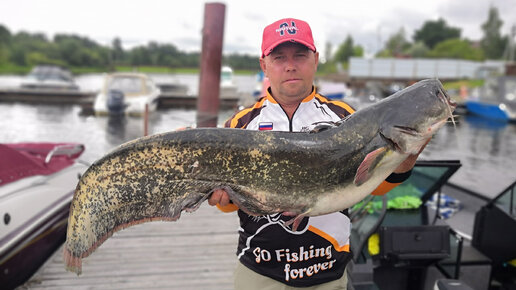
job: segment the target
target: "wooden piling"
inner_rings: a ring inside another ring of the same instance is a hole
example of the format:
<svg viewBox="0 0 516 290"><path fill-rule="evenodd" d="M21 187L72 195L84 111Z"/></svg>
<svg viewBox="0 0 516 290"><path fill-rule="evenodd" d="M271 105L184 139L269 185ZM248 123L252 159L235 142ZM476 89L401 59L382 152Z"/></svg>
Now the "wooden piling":
<svg viewBox="0 0 516 290"><path fill-rule="evenodd" d="M206 3L205 6L204 20L202 32L203 36L202 43L201 61L199 85L199 94L197 102L197 127L216 127L219 107L220 81L220 77L222 54L223 38L225 14L225 5L221 3Z"/></svg>

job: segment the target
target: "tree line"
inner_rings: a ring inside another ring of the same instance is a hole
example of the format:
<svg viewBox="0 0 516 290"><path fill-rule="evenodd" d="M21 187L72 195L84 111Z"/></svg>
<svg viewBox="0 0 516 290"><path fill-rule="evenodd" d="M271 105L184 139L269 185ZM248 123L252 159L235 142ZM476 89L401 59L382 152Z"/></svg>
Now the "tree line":
<svg viewBox="0 0 516 290"><path fill-rule="evenodd" d="M23 31L13 34L4 26L0 24L0 65L12 64L18 66L26 66L30 67L41 64L49 64L67 67L93 67L108 70L117 66L156 66L174 68L199 68L200 52L194 52L189 53L181 51L173 44L162 44L155 42L151 42L146 45L138 46L128 50L123 50L120 38L115 38L110 47L102 45L86 37L67 34L56 34L51 41L43 33L31 33ZM232 54L223 57L223 62L237 69L259 69L257 58L246 55Z"/></svg>
<svg viewBox="0 0 516 290"><path fill-rule="evenodd" d="M487 19L481 26L483 33L483 37L478 42L461 37L461 28L449 26L443 18L436 20L430 20L423 23L422 27L416 30L413 35L411 42L407 37L405 30L401 28L395 33L389 36L382 50L377 53L376 57L421 58L441 58L462 59L480 61L487 59L497 60L505 58L509 55L508 46L510 35L501 35L501 29L503 22L500 18L498 9L491 6L488 12ZM354 45L352 36L348 35L344 42L338 47L332 61L339 62L347 62L351 56L362 56L364 51L360 45Z"/></svg>
<svg viewBox="0 0 516 290"><path fill-rule="evenodd" d="M101 70L112 70L117 66L155 66L173 68L198 68L200 61L200 52L183 52L173 44L163 44L152 42L126 50L122 46L121 38L115 38L109 46L102 45L88 38L70 34L57 34L51 40L41 33L31 33L23 31L13 34L4 26L0 24L0 66L11 66L30 67L40 64L52 64L68 67L97 68ZM483 37L480 41L473 41L461 37L461 29L449 26L444 19L430 20L423 23L422 27L416 30L411 41L407 37L403 28L389 37L382 50L377 53L376 57L435 58L449 58L475 60L494 59L502 59L507 52L508 42L510 36L501 34L500 30L503 24L496 7L490 7L487 19L482 25ZM331 72L337 63L346 65L351 56L364 56L364 49L359 45L355 45L352 36L348 35L346 39L339 45L334 53L325 55L326 63L321 65L321 70ZM235 53L223 56L223 64L229 65L235 69L250 70L260 70L257 56ZM326 43L326 52L332 51L331 43Z"/></svg>

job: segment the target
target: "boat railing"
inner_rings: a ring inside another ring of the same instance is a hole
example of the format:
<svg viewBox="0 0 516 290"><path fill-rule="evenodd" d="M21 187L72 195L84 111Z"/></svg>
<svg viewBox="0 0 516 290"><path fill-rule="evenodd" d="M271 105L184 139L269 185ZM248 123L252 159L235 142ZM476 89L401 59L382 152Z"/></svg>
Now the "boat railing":
<svg viewBox="0 0 516 290"><path fill-rule="evenodd" d="M61 156L65 155L69 157L70 157L79 153L83 151L84 149L84 145L80 144L66 144L62 145L58 145L56 146L46 155L45 160L45 164L48 164L53 157L56 156Z"/></svg>
<svg viewBox="0 0 516 290"><path fill-rule="evenodd" d="M487 202L486 207L491 207L496 204L498 206L506 211L509 215L514 217L516 214L516 206L514 202L514 197L516 189L516 180L499 194L488 203Z"/></svg>

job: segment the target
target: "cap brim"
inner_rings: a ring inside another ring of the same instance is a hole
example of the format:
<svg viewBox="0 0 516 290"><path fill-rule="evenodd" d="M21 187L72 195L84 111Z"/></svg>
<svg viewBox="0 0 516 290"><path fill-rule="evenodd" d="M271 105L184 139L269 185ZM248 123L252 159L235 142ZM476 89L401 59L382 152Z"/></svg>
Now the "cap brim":
<svg viewBox="0 0 516 290"><path fill-rule="evenodd" d="M274 43L267 48L263 53L262 51L262 57L269 55L277 46L283 43L289 42L298 43L303 45L314 52L316 52L316 50L315 46L312 45L305 41L296 39L294 38L290 38L288 39L283 39Z"/></svg>

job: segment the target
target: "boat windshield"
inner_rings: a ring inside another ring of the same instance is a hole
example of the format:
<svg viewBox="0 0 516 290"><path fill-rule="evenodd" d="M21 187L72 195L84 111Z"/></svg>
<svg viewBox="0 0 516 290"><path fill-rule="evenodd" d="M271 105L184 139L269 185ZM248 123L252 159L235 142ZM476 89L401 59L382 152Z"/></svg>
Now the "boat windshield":
<svg viewBox="0 0 516 290"><path fill-rule="evenodd" d="M232 73L229 71L223 71L221 75L221 80L224 81L231 81L232 79Z"/></svg>
<svg viewBox="0 0 516 290"><path fill-rule="evenodd" d="M516 78L508 78L506 79L505 94L505 99L510 102L516 102Z"/></svg>
<svg viewBox="0 0 516 290"><path fill-rule="evenodd" d="M145 91L143 84L142 79L138 77L125 76L123 77L115 77L109 79L107 87L107 91L112 90L117 90L121 91L125 94L132 94L141 93Z"/></svg>
<svg viewBox="0 0 516 290"><path fill-rule="evenodd" d="M221 70L221 78L220 80L222 85L231 84L232 84L233 80L233 72L231 68L224 66Z"/></svg>
<svg viewBox="0 0 516 290"><path fill-rule="evenodd" d="M73 80L71 73L65 70L55 66L37 66L32 70L28 76L30 78L31 78L42 81L45 80L56 80L68 82L72 82Z"/></svg>

